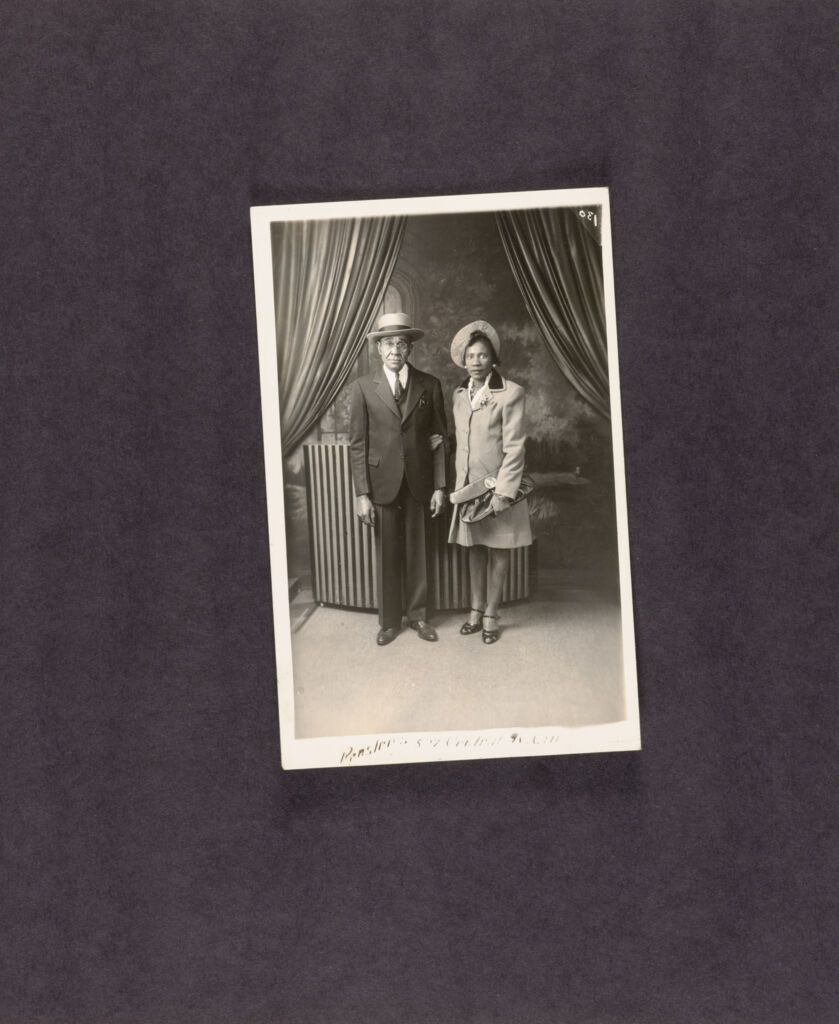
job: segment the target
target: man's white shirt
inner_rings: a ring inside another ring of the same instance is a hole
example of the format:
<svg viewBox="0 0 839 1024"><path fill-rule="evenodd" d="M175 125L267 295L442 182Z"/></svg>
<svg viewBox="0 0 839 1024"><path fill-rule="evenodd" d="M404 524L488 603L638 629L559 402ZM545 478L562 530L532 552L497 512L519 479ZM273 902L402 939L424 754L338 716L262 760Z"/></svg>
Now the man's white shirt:
<svg viewBox="0 0 839 1024"><path fill-rule="evenodd" d="M398 375L387 367L383 366L384 371L388 380L392 392L395 396L395 390L397 375L402 386L403 393L407 386L408 374L408 364L404 363Z"/></svg>

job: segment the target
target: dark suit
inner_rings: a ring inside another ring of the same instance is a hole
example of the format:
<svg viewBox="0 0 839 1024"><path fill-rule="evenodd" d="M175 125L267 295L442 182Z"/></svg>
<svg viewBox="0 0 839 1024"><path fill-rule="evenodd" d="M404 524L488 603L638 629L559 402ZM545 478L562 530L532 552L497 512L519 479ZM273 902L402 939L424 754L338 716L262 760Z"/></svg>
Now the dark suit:
<svg viewBox="0 0 839 1024"><path fill-rule="evenodd" d="M377 549L380 625L384 628L400 628L403 606L409 620L428 619L427 582L429 571L429 503L434 490L445 487L445 453L442 445L432 454L429 441L432 434L446 435L446 422L440 381L408 364L408 381L403 399L398 406L383 369L355 381L351 391L350 442L353 479L356 495L368 494L376 509L375 530Z"/></svg>

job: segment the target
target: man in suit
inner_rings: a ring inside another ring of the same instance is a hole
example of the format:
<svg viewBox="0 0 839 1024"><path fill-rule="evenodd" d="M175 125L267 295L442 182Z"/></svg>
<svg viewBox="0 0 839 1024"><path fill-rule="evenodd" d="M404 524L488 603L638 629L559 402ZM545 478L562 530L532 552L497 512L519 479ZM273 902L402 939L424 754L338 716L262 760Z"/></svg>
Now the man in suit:
<svg viewBox="0 0 839 1024"><path fill-rule="evenodd" d="M375 531L378 568L379 618L378 646L385 646L394 640L402 625L403 603L409 626L424 640L437 641L437 633L428 621L428 584L430 549L430 516L439 516L445 508L445 455L443 439L447 429L440 380L415 368L408 361L414 343L425 332L411 326L409 317L401 312L381 315L376 329L367 336L376 340L383 366L371 375L355 380L351 393L350 443L357 516Z"/></svg>

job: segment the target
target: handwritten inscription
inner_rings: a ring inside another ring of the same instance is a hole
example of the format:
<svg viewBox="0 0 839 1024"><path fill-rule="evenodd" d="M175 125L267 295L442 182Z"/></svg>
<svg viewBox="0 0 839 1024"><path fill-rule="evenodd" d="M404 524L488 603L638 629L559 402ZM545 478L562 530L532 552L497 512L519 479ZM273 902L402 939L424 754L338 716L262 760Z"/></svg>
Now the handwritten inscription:
<svg viewBox="0 0 839 1024"><path fill-rule="evenodd" d="M518 747L526 745L548 745L562 742L566 737L562 734L537 732L524 734L515 731L510 733L488 734L475 733L467 735L447 734L432 734L409 737L397 736L377 739L361 746L347 745L340 754L339 764L349 764L378 759L377 755L385 755L396 752L407 753L403 748L414 748L419 751L429 751L459 749L479 749L503 748L511 746Z"/></svg>
<svg viewBox="0 0 839 1024"><path fill-rule="evenodd" d="M339 762L341 764L351 763L368 758L385 751L391 750L397 747L407 745L408 740L403 737L392 737L385 739L378 739L371 743L360 747L348 746L342 751Z"/></svg>

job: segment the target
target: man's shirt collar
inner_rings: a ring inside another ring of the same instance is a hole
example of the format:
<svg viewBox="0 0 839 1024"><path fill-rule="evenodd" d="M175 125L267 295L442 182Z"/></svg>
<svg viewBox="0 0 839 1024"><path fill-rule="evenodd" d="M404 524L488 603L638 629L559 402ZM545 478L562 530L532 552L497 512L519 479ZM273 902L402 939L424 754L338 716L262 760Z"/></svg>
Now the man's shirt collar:
<svg viewBox="0 0 839 1024"><path fill-rule="evenodd" d="M383 369L387 380L392 391L394 391L397 374L395 373L387 367L383 365ZM408 372L408 365L406 362L399 372L398 376L404 391L407 386Z"/></svg>

